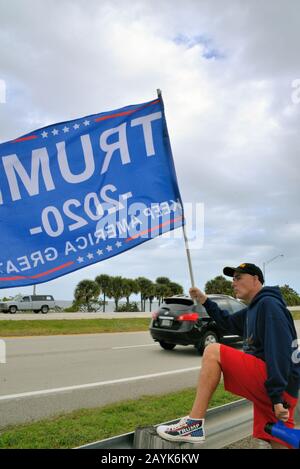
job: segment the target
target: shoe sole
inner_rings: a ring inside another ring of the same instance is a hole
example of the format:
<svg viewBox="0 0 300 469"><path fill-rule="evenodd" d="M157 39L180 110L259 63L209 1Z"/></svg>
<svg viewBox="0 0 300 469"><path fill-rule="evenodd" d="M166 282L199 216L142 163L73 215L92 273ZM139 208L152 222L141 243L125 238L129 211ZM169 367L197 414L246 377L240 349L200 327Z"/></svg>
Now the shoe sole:
<svg viewBox="0 0 300 469"><path fill-rule="evenodd" d="M187 437L178 436L174 436L163 433L157 430L158 435L162 438L169 441L179 442L186 443L198 444L199 443L201 444L205 442L205 437L193 437L185 436Z"/></svg>

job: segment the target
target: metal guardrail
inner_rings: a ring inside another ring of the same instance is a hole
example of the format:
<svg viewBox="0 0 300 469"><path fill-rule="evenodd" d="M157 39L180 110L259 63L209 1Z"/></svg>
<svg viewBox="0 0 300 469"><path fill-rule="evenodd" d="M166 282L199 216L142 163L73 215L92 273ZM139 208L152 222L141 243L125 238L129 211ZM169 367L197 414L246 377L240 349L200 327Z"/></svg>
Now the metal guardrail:
<svg viewBox="0 0 300 469"><path fill-rule="evenodd" d="M232 403L212 408L207 411L205 426L208 437L207 441L201 445L201 449L217 448L221 448L227 445L235 442L251 434L252 426L252 404L245 399L241 399ZM134 449L135 431L110 438L91 443L75 448L76 449ZM196 448L196 445L182 444L179 448ZM170 421L157 424L156 426L163 424L173 424L177 419Z"/></svg>
<svg viewBox="0 0 300 469"><path fill-rule="evenodd" d="M177 419L168 422L164 422L151 427L146 427L145 432L151 429L152 433L149 438L141 438L139 434L144 429L138 429L134 432L127 433L81 446L75 449L140 449L150 449L154 446L147 446L147 440L149 440L151 445L155 441L155 449L170 449L176 447L182 449L219 449L241 440L251 435L253 422L253 414L252 403L245 399L241 399L235 402L212 408L207 411L205 423L206 432L208 437L206 441L200 445L192 445L187 443L175 444L161 439L157 436L155 440L155 427L162 424L173 424ZM300 398L295 413L295 419L296 425L300 426Z"/></svg>

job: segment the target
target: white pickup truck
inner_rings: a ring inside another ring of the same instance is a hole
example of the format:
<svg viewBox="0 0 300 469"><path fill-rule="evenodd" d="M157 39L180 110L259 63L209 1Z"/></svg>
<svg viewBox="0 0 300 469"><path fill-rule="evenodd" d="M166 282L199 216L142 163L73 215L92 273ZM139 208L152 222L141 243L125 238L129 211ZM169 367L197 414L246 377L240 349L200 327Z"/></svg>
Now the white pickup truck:
<svg viewBox="0 0 300 469"><path fill-rule="evenodd" d="M2 302L0 302L0 312L14 314L18 311L32 311L35 313L39 313L40 311L44 314L48 313L49 310L55 308L55 303L54 299L52 295L34 295L30 296L25 296L20 300L13 300Z"/></svg>

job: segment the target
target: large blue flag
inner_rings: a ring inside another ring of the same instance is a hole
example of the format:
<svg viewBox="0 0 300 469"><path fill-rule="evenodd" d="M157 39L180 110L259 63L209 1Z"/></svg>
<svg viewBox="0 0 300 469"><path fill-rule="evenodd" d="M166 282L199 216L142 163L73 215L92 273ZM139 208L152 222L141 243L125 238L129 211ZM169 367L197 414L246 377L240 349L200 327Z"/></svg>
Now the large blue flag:
<svg viewBox="0 0 300 469"><path fill-rule="evenodd" d="M183 209L170 146L162 98L148 102L52 125L0 145L0 288L12 287L42 283L119 254L163 233L178 227L184 223Z"/></svg>

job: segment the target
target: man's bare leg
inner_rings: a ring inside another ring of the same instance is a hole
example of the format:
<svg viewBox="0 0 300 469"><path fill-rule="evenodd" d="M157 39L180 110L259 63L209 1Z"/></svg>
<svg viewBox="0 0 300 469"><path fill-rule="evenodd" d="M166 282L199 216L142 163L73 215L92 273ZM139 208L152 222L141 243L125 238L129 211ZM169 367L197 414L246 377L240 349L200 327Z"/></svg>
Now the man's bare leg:
<svg viewBox="0 0 300 469"><path fill-rule="evenodd" d="M202 366L197 386L197 391L192 410L189 415L191 418L198 419L204 418L211 398L219 383L221 378L220 346L220 344L211 344L206 347L203 355Z"/></svg>

